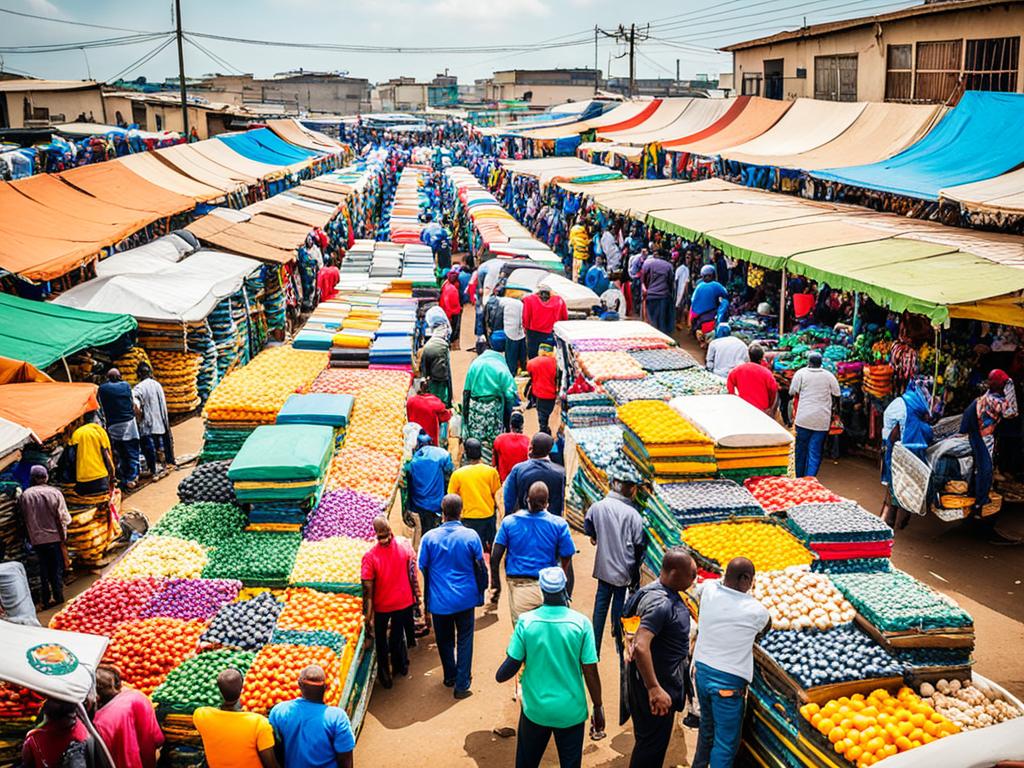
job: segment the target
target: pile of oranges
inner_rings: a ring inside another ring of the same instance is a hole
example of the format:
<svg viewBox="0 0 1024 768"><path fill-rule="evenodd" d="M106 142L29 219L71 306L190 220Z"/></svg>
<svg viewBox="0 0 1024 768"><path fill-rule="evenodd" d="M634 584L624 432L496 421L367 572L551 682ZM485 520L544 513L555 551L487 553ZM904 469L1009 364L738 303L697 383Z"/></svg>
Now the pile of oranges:
<svg viewBox="0 0 1024 768"><path fill-rule="evenodd" d="M960 728L923 702L909 687L902 687L895 697L883 689L876 689L867 696L858 694L829 701L823 707L810 702L800 708L801 715L831 742L835 751L859 768L873 765L883 759L959 732Z"/></svg>
<svg viewBox="0 0 1024 768"><path fill-rule="evenodd" d="M353 644L358 637L363 627L362 602L360 598L346 594L325 593L306 588L288 589L285 594L285 607L278 619L277 628L287 630L323 630L336 632L343 635Z"/></svg>
<svg viewBox="0 0 1024 768"><path fill-rule="evenodd" d="M207 549L196 542L171 536L150 535L139 541L111 571L110 576L114 578L129 579L144 577L158 577L192 579L199 578L208 560Z"/></svg>
<svg viewBox="0 0 1024 768"><path fill-rule="evenodd" d="M642 367L627 353L623 351L586 351L577 353L577 359L581 368L588 378L597 382L601 382L611 379L642 379L647 375Z"/></svg>
<svg viewBox="0 0 1024 768"><path fill-rule="evenodd" d="M289 581L295 584L352 584L356 585L360 583L362 557L374 542L342 536L336 536L316 541L304 541L300 544Z"/></svg>
<svg viewBox="0 0 1024 768"><path fill-rule="evenodd" d="M791 566L810 565L813 559L812 554L789 533L780 526L767 521L757 519L740 522L706 523L689 526L682 532L682 540L690 548L708 559L717 562L723 569L734 557L745 557L751 560L757 572L783 570Z"/></svg>
<svg viewBox="0 0 1024 768"><path fill-rule="evenodd" d="M321 352L298 350L287 346L267 348L247 365L230 373L215 387L206 404L204 415L208 420L221 422L272 423L289 395L306 389L324 369L328 361L326 355Z"/></svg>
<svg viewBox="0 0 1024 768"><path fill-rule="evenodd" d="M205 621L158 617L125 622L114 632L104 658L106 662L117 666L125 682L148 695L154 691L174 668L197 653L199 638L208 625Z"/></svg>
<svg viewBox="0 0 1024 768"><path fill-rule="evenodd" d="M348 394L358 398L370 387L385 387L401 392L403 399L410 382L410 376L406 372L394 370L377 370L334 368L327 368L316 377L309 390L317 393Z"/></svg>
<svg viewBox="0 0 1024 768"><path fill-rule="evenodd" d="M259 652L245 676L241 699L242 706L247 710L265 714L276 704L296 698L300 695L297 681L302 670L312 664L320 665L325 672L327 684L325 702L329 705L339 705L342 689L341 673L342 661L335 652L323 646L305 646L282 644L264 646Z"/></svg>
<svg viewBox="0 0 1024 768"><path fill-rule="evenodd" d="M346 444L336 455L332 462L327 481L327 490L349 489L383 500L389 500L393 494L401 467L401 459L392 454L371 448Z"/></svg>

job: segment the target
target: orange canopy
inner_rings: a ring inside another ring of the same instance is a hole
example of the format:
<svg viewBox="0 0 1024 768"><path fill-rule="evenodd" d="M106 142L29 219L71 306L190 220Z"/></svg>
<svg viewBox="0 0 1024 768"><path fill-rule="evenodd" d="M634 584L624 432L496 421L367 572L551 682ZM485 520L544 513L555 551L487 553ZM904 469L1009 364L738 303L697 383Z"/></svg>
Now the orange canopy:
<svg viewBox="0 0 1024 768"><path fill-rule="evenodd" d="M50 381L7 384L0 385L0 417L29 428L42 440L46 440L60 432L86 413L99 409L96 385L88 383L65 383Z"/></svg>
<svg viewBox="0 0 1024 768"><path fill-rule="evenodd" d="M40 281L54 279L88 263L97 257L100 247L93 243L78 243L64 240L13 233L3 227L6 218L2 192L0 187L0 267L30 280Z"/></svg>
<svg viewBox="0 0 1024 768"><path fill-rule="evenodd" d="M40 371L29 363L5 357L0 357L0 385L8 384L34 382L50 382L54 380L45 373Z"/></svg>
<svg viewBox="0 0 1024 768"><path fill-rule="evenodd" d="M103 162L83 166L58 174L60 179L104 202L149 213L156 219L175 215L192 209L195 204L192 198L170 191L151 183L119 163Z"/></svg>
<svg viewBox="0 0 1024 768"><path fill-rule="evenodd" d="M85 219L105 226L110 242L115 242L143 228L152 221L152 216L140 211L101 201L61 181L53 175L41 174L13 182L12 187L22 194L62 216L70 215L78 219ZM58 229L58 233L64 237L64 232ZM51 218L51 232L53 222Z"/></svg>

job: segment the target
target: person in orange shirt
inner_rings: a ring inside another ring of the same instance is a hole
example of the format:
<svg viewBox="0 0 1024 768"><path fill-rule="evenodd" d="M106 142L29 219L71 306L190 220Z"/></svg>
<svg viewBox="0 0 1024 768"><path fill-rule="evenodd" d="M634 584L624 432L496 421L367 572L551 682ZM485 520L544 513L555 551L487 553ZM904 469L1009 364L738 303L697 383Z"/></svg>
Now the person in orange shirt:
<svg viewBox="0 0 1024 768"><path fill-rule="evenodd" d="M527 363L527 370L530 376L531 384L531 392L536 401L538 413L539 428L541 432L551 435L550 418L555 406L557 395L557 365L554 355L554 348L548 344L540 344L538 355Z"/></svg>
<svg viewBox="0 0 1024 768"><path fill-rule="evenodd" d="M223 702L219 708L201 707L195 710L193 720L202 740L207 764L211 768L279 768L274 751L275 740L273 730L266 717L254 712L243 711L239 702L243 685L243 677L237 669L226 669L217 676L217 683Z"/></svg>

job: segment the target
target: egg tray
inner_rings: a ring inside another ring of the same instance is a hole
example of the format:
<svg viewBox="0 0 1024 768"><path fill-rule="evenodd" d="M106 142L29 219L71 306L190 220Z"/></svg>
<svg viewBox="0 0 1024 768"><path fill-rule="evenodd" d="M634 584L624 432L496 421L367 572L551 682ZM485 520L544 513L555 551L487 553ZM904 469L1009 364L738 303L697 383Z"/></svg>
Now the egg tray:
<svg viewBox="0 0 1024 768"><path fill-rule="evenodd" d="M956 645L932 645L913 642L913 638L931 634L937 637L948 635L970 635L973 644L973 620L967 612L932 589L902 571L894 569L887 573L861 574L833 574L832 579L838 589L857 610L859 614L876 627L882 635L892 639L910 639L902 647L959 647ZM872 604L868 603L861 590L868 588L867 580L876 581L890 595L896 595L905 590L916 590L926 602L908 609L904 615L896 618L887 618L877 615Z"/></svg>

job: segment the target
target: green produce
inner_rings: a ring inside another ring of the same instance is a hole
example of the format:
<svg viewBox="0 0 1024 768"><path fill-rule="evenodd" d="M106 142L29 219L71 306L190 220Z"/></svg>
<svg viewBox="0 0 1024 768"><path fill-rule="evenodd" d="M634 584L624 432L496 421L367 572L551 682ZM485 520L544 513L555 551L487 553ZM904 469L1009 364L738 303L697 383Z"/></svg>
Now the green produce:
<svg viewBox="0 0 1024 768"><path fill-rule="evenodd" d="M220 706L221 698L215 679L224 669L235 668L245 676L256 655L255 651L239 651L227 649L220 649L205 652L188 659L170 672L165 680L153 693L151 697L155 703L177 709L190 711L202 706Z"/></svg>
<svg viewBox="0 0 1024 768"><path fill-rule="evenodd" d="M151 534L171 536L192 540L208 547L216 547L226 539L242 531L247 522L245 514L240 508L232 504L205 502L180 503L171 508L151 530Z"/></svg>
<svg viewBox="0 0 1024 768"><path fill-rule="evenodd" d="M301 540L300 533L257 531L242 531L223 540L210 555L209 561L202 574L204 578L238 579L248 586L284 586L288 581Z"/></svg>
<svg viewBox="0 0 1024 768"><path fill-rule="evenodd" d="M925 630L945 628L970 627L973 623L971 616L952 601L904 572L894 569L890 572L830 574L832 581L856 609L881 631Z"/></svg>

